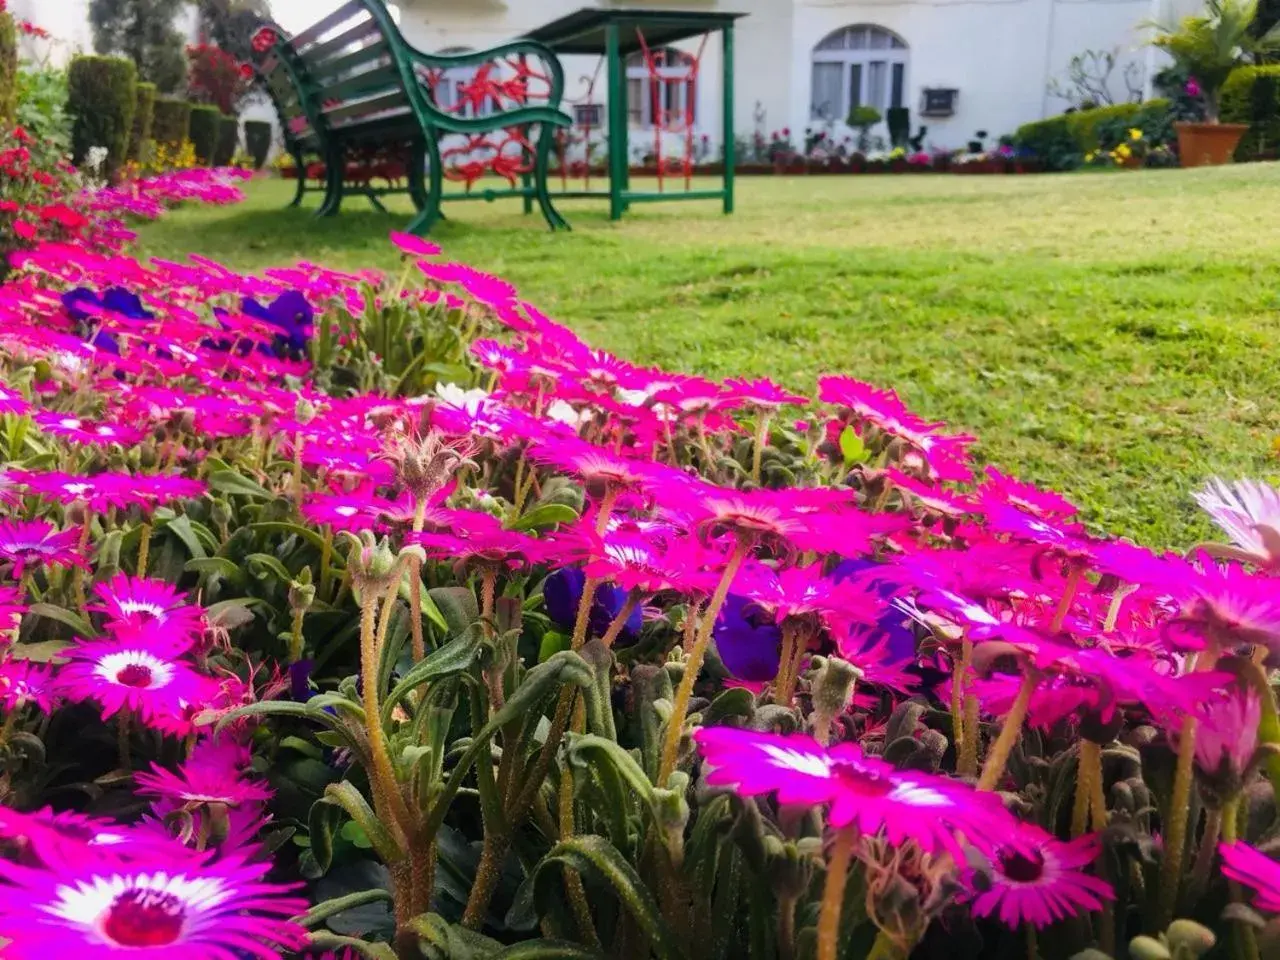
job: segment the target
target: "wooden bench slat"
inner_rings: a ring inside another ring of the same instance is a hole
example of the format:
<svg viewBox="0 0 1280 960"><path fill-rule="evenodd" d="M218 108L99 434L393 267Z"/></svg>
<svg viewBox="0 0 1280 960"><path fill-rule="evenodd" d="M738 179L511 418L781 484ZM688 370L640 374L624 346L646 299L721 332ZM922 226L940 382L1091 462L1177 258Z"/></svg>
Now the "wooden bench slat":
<svg viewBox="0 0 1280 960"><path fill-rule="evenodd" d="M384 67L359 73L335 84L321 87L319 92L324 100L333 99L347 101L360 97L369 96L386 91L390 88L401 90L399 72L392 64Z"/></svg>
<svg viewBox="0 0 1280 960"><path fill-rule="evenodd" d="M326 33L359 14L367 12L359 0L352 0L300 33L292 37L291 41L295 50L299 50L303 47L317 40Z"/></svg>
<svg viewBox="0 0 1280 960"><path fill-rule="evenodd" d="M307 68L312 80L321 85L326 77L336 76L380 58L387 58L388 62L393 64L389 44L382 38L376 42L369 44L355 51L319 64L308 63Z"/></svg>
<svg viewBox="0 0 1280 960"><path fill-rule="evenodd" d="M336 58L349 48L371 37L381 37L380 30L376 21L371 19L356 25L350 30L321 43L313 45L299 52L299 56L309 71L318 72L329 70L326 61Z"/></svg>
<svg viewBox="0 0 1280 960"><path fill-rule="evenodd" d="M399 107L408 108L408 101L403 89L397 89L381 95L344 104L324 110L324 116L329 122L334 123L344 120L353 120Z"/></svg>

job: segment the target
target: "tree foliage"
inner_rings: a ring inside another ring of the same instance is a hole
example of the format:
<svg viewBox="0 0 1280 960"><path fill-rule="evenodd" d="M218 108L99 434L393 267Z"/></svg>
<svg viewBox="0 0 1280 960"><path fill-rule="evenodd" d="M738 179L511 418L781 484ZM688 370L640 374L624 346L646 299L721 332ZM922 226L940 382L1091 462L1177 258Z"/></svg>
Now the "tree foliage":
<svg viewBox="0 0 1280 960"><path fill-rule="evenodd" d="M241 62L251 59L251 37L261 24L261 20L270 18L270 9L266 0L197 0L201 34Z"/></svg>
<svg viewBox="0 0 1280 960"><path fill-rule="evenodd" d="M185 6L184 0L91 0L89 14L96 53L125 56L137 65L139 78L155 84L160 93L171 93L182 90L186 80L185 39L175 26L175 20Z"/></svg>

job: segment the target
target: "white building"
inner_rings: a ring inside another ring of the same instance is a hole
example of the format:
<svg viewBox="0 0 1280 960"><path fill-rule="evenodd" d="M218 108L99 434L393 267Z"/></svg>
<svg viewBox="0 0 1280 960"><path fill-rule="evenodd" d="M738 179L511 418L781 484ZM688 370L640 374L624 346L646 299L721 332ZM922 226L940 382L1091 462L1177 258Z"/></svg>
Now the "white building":
<svg viewBox="0 0 1280 960"><path fill-rule="evenodd" d="M993 139L1028 121L1059 113L1068 103L1050 93L1052 80L1064 81L1070 58L1087 50L1113 52L1117 61L1108 86L1117 103L1128 99L1128 88L1146 89L1160 61L1145 44L1142 22L1196 9L1199 0L640 0L399 0L393 11L406 37L423 50L437 52L480 49L501 43L585 6L659 8L744 13L736 28L736 128L741 139L788 129L798 146L805 128L828 129L838 137L849 132L842 122L852 106L907 107L912 131L927 125L927 144L941 148L961 147L981 129ZM687 83L689 64L673 53L663 67L658 98L668 112L682 114L691 93L694 130L717 150L721 125L720 44L714 39L701 48L697 40L679 44L689 54L702 53L697 83ZM86 0L10 0L10 9L64 39L61 50L90 49ZM633 150L652 149L652 79L639 57L628 66L628 94ZM565 57L568 109L585 116L605 100L605 84L593 57ZM340 0L272 0L273 13L285 28L299 31L340 5Z"/></svg>

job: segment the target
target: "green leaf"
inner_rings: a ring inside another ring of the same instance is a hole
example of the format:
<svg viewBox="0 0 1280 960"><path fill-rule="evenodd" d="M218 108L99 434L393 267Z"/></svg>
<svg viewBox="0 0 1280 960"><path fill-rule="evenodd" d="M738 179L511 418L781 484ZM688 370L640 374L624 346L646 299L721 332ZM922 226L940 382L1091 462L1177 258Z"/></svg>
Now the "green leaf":
<svg viewBox="0 0 1280 960"><path fill-rule="evenodd" d="M450 960L489 960L502 945L498 942L479 933L449 922L437 914L429 913L411 919L407 925L418 937Z"/></svg>
<svg viewBox="0 0 1280 960"><path fill-rule="evenodd" d="M578 836L558 844L538 863L531 878L536 885L536 896L543 893L555 896L560 892L559 878L546 868L554 864L560 864L581 874L593 876L601 883L612 887L620 902L650 941L651 948L659 960L676 960L684 955L675 937L662 917L657 904L634 868L615 847L601 836Z"/></svg>
<svg viewBox="0 0 1280 960"><path fill-rule="evenodd" d="M395 707L413 690L426 683L467 670L473 664L481 646L482 634L478 624L474 624L458 637L435 650L408 672L393 689L383 705L382 720L384 727L389 724Z"/></svg>
<svg viewBox="0 0 1280 960"><path fill-rule="evenodd" d="M551 939L541 939L515 944L491 955L490 960L603 960L604 954L573 942Z"/></svg>
<svg viewBox="0 0 1280 960"><path fill-rule="evenodd" d="M280 700L264 701L239 707L219 716L213 731L215 735L223 730L227 725L235 720L246 717L290 716L305 719L325 725L336 733L342 735L350 747L358 750L358 745L352 741L346 728L338 717L325 712L319 704L314 702L320 698L313 698L306 704ZM201 717L197 715L196 724L200 724Z"/></svg>
<svg viewBox="0 0 1280 960"><path fill-rule="evenodd" d="M846 426L839 436L839 445L845 465L863 462L867 454L867 450L861 438L856 432L852 426Z"/></svg>
<svg viewBox="0 0 1280 960"><path fill-rule="evenodd" d="M590 767L604 763L612 767L640 800L653 810L655 805L654 788L647 775L633 756L617 743L606 738L594 735L581 735L573 738L568 749L571 762Z"/></svg>
<svg viewBox="0 0 1280 960"><path fill-rule="evenodd" d="M385 863L395 863L403 858L404 853L389 830L381 822L368 802L356 787L347 780L326 786L325 796L321 802L329 802L341 807L360 827L377 853Z"/></svg>
<svg viewBox="0 0 1280 960"><path fill-rule="evenodd" d="M207 557L188 560L184 566L184 570L188 572L194 572L212 579L221 578L235 582L242 581L241 569L239 565L224 557Z"/></svg>
<svg viewBox="0 0 1280 960"><path fill-rule="evenodd" d="M206 618L209 622L217 624L230 630L252 621L253 617L253 607L263 605L261 599L242 597L225 600L211 605L205 609Z"/></svg>
<svg viewBox="0 0 1280 960"><path fill-rule="evenodd" d="M303 926L310 928L316 926L330 918L347 910L379 902L391 902L393 898L390 891L379 888L373 888L326 900L316 904L304 914L295 919ZM316 806L326 805L331 809L336 809L331 805L327 805L317 801Z"/></svg>
<svg viewBox="0 0 1280 960"><path fill-rule="evenodd" d="M263 553L249 554L245 559L245 566L251 575L261 581L267 579L268 575L274 576L277 581L286 585L291 582L292 576L284 565L276 557Z"/></svg>
<svg viewBox="0 0 1280 960"><path fill-rule="evenodd" d="M215 469L208 477L209 488L215 492L226 495L232 494L245 496L254 499L262 499L269 500L274 498L273 494L258 484L234 470L228 469Z"/></svg>
<svg viewBox="0 0 1280 960"><path fill-rule="evenodd" d="M316 531L300 525L281 521L266 521L249 524L248 527L252 532L268 534L276 533L296 536L305 540L317 549L323 549L324 538L322 534Z"/></svg>
<svg viewBox="0 0 1280 960"><path fill-rule="evenodd" d="M96 632L91 624L78 614L58 606L44 603L36 603L29 606L27 613L50 619L69 627L79 636L86 638L91 636Z"/></svg>
<svg viewBox="0 0 1280 960"><path fill-rule="evenodd" d="M350 937L342 936L325 931L315 931L310 934L309 947L317 949L330 949L336 952L344 948L354 951L368 960L398 960L394 950L387 943L374 943Z"/></svg>
<svg viewBox="0 0 1280 960"><path fill-rule="evenodd" d="M518 531L543 530L562 524L570 524L577 520L579 515L572 507L557 503L547 503L532 508L510 525L510 529Z"/></svg>
<svg viewBox="0 0 1280 960"><path fill-rule="evenodd" d="M342 811L332 803L318 800L311 805L308 817L308 833L312 858L321 875L328 871L332 863L333 847L333 838L341 819ZM319 917L320 922L326 918L329 914Z"/></svg>
<svg viewBox="0 0 1280 960"><path fill-rule="evenodd" d="M446 632L451 636L458 636L479 619L479 609L474 592L467 587L439 587L428 590L428 595L446 623Z"/></svg>
<svg viewBox="0 0 1280 960"><path fill-rule="evenodd" d="M174 534L183 544L193 558L201 559L207 557L207 553L192 526L190 519L186 515L174 517L163 527Z"/></svg>
<svg viewBox="0 0 1280 960"><path fill-rule="evenodd" d="M55 639L34 643L19 643L11 645L8 649L9 654L12 658L40 663L47 663L55 659L65 650L75 645L72 641Z"/></svg>

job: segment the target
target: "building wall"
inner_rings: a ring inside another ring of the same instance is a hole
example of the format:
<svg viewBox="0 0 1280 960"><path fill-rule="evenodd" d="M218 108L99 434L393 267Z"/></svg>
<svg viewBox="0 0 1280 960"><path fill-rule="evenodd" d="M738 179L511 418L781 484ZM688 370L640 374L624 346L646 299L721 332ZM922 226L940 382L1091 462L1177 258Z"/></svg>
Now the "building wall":
<svg viewBox="0 0 1280 960"><path fill-rule="evenodd" d="M48 62L55 65L65 64L75 53L92 53L92 36L88 19L89 0L9 0L7 8L17 19L28 21L48 31L53 36L53 41L43 41L25 38L20 41L20 54L27 60Z"/></svg>

